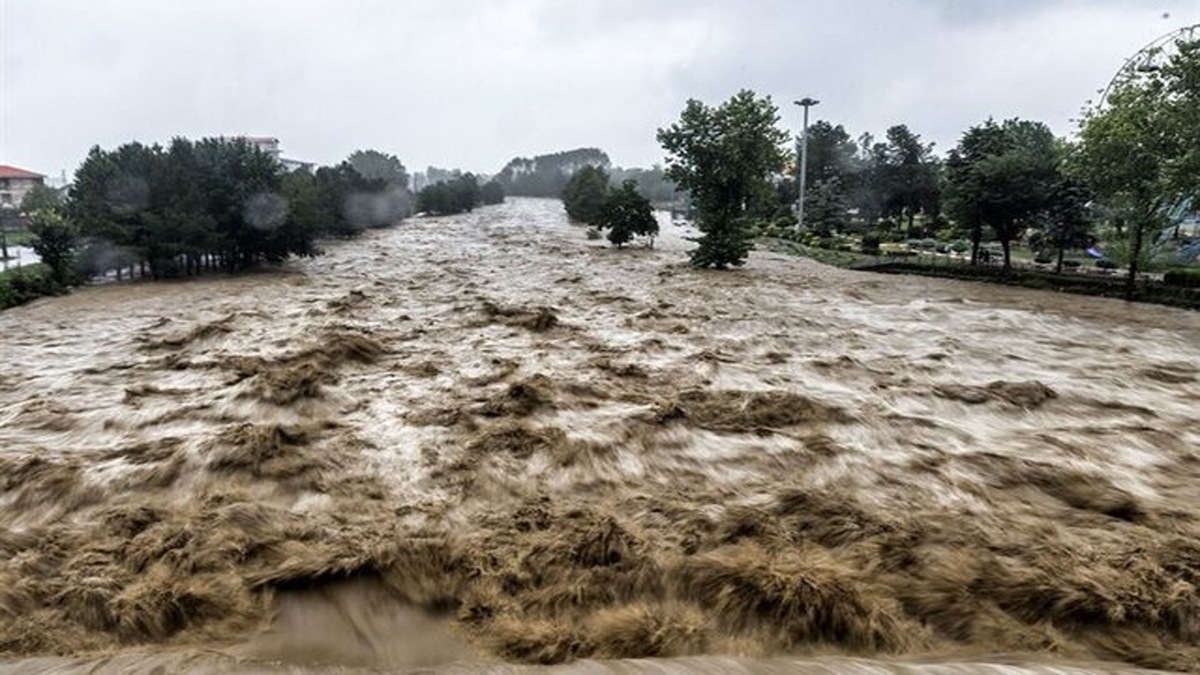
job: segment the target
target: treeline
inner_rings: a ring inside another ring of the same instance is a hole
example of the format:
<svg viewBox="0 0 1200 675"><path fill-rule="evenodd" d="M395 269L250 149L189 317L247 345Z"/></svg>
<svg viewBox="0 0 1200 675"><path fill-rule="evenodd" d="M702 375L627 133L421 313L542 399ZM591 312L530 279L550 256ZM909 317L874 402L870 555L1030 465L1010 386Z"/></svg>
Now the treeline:
<svg viewBox="0 0 1200 675"><path fill-rule="evenodd" d="M507 195L517 196L558 198L572 176L586 165L608 169L611 163L606 153L596 148L581 148L537 156L530 158L513 158L495 177Z"/></svg>
<svg viewBox="0 0 1200 675"><path fill-rule="evenodd" d="M470 173L460 174L456 172L447 179L427 185L418 192L416 210L429 215L447 215L468 212L481 205L490 205L503 203L505 196L503 188L495 179L481 186L477 177Z"/></svg>
<svg viewBox="0 0 1200 675"><path fill-rule="evenodd" d="M676 202L679 196L676 185L665 176L662 166L655 166L649 169L613 167L607 154L596 148L581 148L528 158L514 158L497 175L495 179L508 195L535 197L560 197L573 176L586 166L603 170L608 177L610 187L622 188L626 182L632 180L639 193L654 204L667 205Z"/></svg>
<svg viewBox="0 0 1200 675"><path fill-rule="evenodd" d="M214 138L192 141L177 137L167 147L129 143L110 151L94 147L77 172L65 206L65 215L81 240L80 271L90 276L135 269L154 278L193 275L212 270L236 271L262 263L278 263L292 256L312 256L316 251L313 241L320 236L350 236L367 228L392 224L410 213L405 168L395 157L372 151L359 151L337 166L288 173L274 158L242 140Z"/></svg>
<svg viewBox="0 0 1200 675"><path fill-rule="evenodd" d="M1193 123L1200 104L1200 42L1181 45L1169 64L1122 85L1100 106L1084 114L1077 141L1055 137L1045 124L1027 119L987 120L969 128L944 160L934 154L932 145L902 124L890 128L881 142L865 134L855 139L842 127L820 120L809 128L807 182L802 225L814 239L859 236L864 252L879 253L881 241L930 243L930 250L956 239L947 249L971 251L971 263L980 262L984 242L999 242L1005 271L1011 267L1014 243L1029 244L1039 262L1056 262L1061 272L1065 250L1087 247L1102 239L1107 253L1128 267L1128 288L1149 259L1149 243L1163 244L1173 222L1200 190L1200 127ZM795 230L799 149L792 146L793 136L779 127L780 112L770 99L744 90L718 107L689 100L676 123L658 131L658 140L667 153L666 176L688 192L701 237L691 259L695 265L719 268L744 262L753 232ZM1096 265L1112 269L1119 264L1104 257Z"/></svg>

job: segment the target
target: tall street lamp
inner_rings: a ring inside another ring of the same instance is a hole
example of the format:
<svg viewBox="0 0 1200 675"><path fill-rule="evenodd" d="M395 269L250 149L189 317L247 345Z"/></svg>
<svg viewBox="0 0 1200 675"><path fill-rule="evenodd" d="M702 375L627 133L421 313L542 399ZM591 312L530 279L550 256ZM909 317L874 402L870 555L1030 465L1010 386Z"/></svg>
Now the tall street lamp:
<svg viewBox="0 0 1200 675"><path fill-rule="evenodd" d="M807 154L809 115L809 108L819 104L819 101L810 97L806 97L793 103L803 108L803 130L801 142L801 159L798 171L799 192L797 209L798 223L798 229L802 230L804 226L804 205L807 177Z"/></svg>

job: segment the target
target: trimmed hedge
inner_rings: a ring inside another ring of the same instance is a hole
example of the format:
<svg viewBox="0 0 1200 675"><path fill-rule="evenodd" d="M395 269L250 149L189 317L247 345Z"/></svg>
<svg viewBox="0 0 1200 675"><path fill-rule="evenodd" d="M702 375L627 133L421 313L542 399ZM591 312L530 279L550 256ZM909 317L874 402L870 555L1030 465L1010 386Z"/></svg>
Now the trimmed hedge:
<svg viewBox="0 0 1200 675"><path fill-rule="evenodd" d="M926 276L983 281L1027 288L1115 298L1126 298L1126 280L1122 277L1081 275L1019 270L1006 271L999 266L954 264L933 264L897 260L856 266L859 270L898 274L916 274ZM1132 300L1200 310L1200 284L1193 286L1174 285L1166 281L1141 280L1133 287ZM1190 277L1187 283L1196 283ZM1173 282L1180 277L1172 277Z"/></svg>
<svg viewBox="0 0 1200 675"><path fill-rule="evenodd" d="M53 278L52 272L49 266L39 263L18 268L0 272L0 310L7 309L33 300L40 297L61 294L65 290Z"/></svg>
<svg viewBox="0 0 1200 675"><path fill-rule="evenodd" d="M1164 284L1173 287L1195 289L1200 287L1200 269L1172 269L1165 273L1164 278Z"/></svg>

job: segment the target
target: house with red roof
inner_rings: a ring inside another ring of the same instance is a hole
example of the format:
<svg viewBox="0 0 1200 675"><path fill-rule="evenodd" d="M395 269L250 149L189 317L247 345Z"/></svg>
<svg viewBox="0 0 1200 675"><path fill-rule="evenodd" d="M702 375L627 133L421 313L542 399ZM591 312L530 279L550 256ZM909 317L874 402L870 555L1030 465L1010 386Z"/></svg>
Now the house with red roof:
<svg viewBox="0 0 1200 675"><path fill-rule="evenodd" d="M26 194L37 185L44 185L45 176L34 172L7 165L0 164L0 208L19 208Z"/></svg>

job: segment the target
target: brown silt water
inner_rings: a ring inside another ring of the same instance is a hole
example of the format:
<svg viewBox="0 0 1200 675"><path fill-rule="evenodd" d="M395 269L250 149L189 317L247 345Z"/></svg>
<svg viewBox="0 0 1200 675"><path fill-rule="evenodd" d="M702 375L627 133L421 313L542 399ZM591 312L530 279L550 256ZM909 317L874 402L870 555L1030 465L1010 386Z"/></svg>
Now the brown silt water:
<svg viewBox="0 0 1200 675"><path fill-rule="evenodd" d="M743 270L719 272L689 269L683 232L667 224L656 248L610 249L567 223L559 202L515 199L462 216L416 220L328 246L327 255L249 276L88 288L0 313L0 673L162 673L555 672L568 673L1068 673L1200 669L1200 317L1182 310L942 280L877 276L757 251Z"/></svg>

